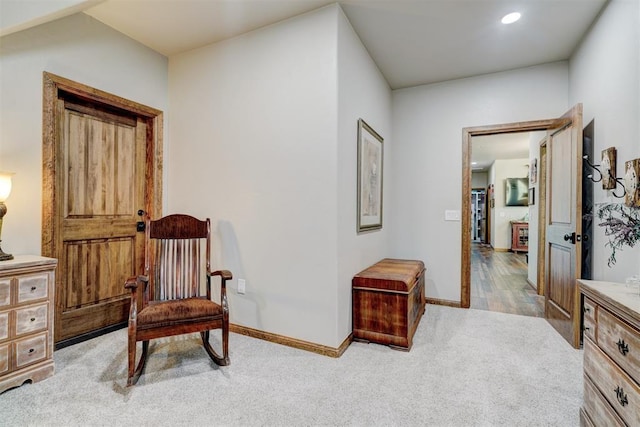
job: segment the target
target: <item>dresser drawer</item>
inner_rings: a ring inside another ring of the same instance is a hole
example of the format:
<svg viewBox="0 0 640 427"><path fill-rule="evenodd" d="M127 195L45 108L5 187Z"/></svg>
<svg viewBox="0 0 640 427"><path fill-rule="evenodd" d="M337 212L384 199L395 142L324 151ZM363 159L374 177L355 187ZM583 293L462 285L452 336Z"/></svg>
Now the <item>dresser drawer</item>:
<svg viewBox="0 0 640 427"><path fill-rule="evenodd" d="M584 407L593 425L598 426L616 426L625 427L624 423L598 391L588 377L585 374L584 379Z"/></svg>
<svg viewBox="0 0 640 427"><path fill-rule="evenodd" d="M19 368L39 361L45 359L46 355L46 351L47 337L45 333L32 337L15 342L16 358L16 367Z"/></svg>
<svg viewBox="0 0 640 427"><path fill-rule="evenodd" d="M7 372L9 368L9 344L4 344L6 345L0 345L0 375Z"/></svg>
<svg viewBox="0 0 640 427"><path fill-rule="evenodd" d="M0 308L2 308L10 305L11 299L11 280L3 277L0 281Z"/></svg>
<svg viewBox="0 0 640 427"><path fill-rule="evenodd" d="M638 383L640 383L640 373L638 368L640 365L640 335L638 331L632 328L605 310L598 311L598 322L597 341L600 347L629 375Z"/></svg>
<svg viewBox="0 0 640 427"><path fill-rule="evenodd" d="M9 313L8 311L6 312L1 312L0 315L0 342L8 338L9 336Z"/></svg>
<svg viewBox="0 0 640 427"><path fill-rule="evenodd" d="M627 425L637 426L640 425L640 387L623 371L601 350L591 341L591 340L587 339L584 342L584 370L593 383Z"/></svg>
<svg viewBox="0 0 640 427"><path fill-rule="evenodd" d="M17 336L45 329L47 327L48 313L48 303L31 306L16 310L16 336Z"/></svg>
<svg viewBox="0 0 640 427"><path fill-rule="evenodd" d="M588 298L585 297L583 300L583 328L584 334L590 338L595 342L596 340L596 324L597 304Z"/></svg>
<svg viewBox="0 0 640 427"><path fill-rule="evenodd" d="M586 297L584 297L583 302L583 312L585 320L588 318L589 319L593 322L595 322L596 316L597 304L593 302L593 301Z"/></svg>
<svg viewBox="0 0 640 427"><path fill-rule="evenodd" d="M34 274L23 276L18 278L18 303L21 303L35 300L47 298L48 294L48 278L47 274Z"/></svg>

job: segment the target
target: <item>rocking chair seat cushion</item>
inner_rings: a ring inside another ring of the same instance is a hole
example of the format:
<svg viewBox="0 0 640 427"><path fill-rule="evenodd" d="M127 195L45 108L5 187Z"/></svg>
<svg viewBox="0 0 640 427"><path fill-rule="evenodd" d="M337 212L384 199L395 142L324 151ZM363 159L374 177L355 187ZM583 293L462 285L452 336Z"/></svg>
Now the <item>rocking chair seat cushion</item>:
<svg viewBox="0 0 640 427"><path fill-rule="evenodd" d="M198 297L184 299L163 301L150 301L148 306L138 313L137 322L137 328L141 329L154 328L187 323L195 321L213 320L222 316L223 312L222 307L218 304L205 298Z"/></svg>

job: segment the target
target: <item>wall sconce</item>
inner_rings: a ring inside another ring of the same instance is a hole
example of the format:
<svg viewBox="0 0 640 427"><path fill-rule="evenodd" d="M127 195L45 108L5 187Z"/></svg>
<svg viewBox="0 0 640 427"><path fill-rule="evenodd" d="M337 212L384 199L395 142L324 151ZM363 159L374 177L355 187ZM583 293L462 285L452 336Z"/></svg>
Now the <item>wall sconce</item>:
<svg viewBox="0 0 640 427"><path fill-rule="evenodd" d="M6 205L4 203L11 193L12 181L11 181L13 173L4 172L0 172L0 243L1 241L1 235L3 218L7 211ZM0 246L0 261L10 260L13 259L13 255L4 253Z"/></svg>

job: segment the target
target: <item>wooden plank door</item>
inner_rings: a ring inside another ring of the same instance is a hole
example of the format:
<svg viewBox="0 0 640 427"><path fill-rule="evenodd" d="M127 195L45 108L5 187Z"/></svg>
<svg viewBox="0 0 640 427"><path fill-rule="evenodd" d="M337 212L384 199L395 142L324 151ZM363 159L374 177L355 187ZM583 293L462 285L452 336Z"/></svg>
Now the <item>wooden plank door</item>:
<svg viewBox="0 0 640 427"><path fill-rule="evenodd" d="M143 120L134 116L63 98L58 103L59 132L58 181L58 211L60 215L60 246L58 280L56 296L56 342L127 321L130 294L123 287L125 279L142 271L144 248L144 233L136 231L136 224L140 219L137 211L145 208L146 141L147 126Z"/></svg>
<svg viewBox="0 0 640 427"><path fill-rule="evenodd" d="M575 280L580 277L581 249L581 220L582 212L581 199L582 147L582 107L579 103L559 119L558 126L548 130L547 139L547 164L546 185L547 195L546 228L545 316L552 326L572 345L577 348L580 346L580 303Z"/></svg>
<svg viewBox="0 0 640 427"><path fill-rule="evenodd" d="M143 272L144 233L137 232L138 210L142 209L154 217L161 217L162 191L162 111L44 71L43 76L43 126L42 255L59 259L56 274L54 340L58 348L126 324L130 297L124 290L125 278Z"/></svg>

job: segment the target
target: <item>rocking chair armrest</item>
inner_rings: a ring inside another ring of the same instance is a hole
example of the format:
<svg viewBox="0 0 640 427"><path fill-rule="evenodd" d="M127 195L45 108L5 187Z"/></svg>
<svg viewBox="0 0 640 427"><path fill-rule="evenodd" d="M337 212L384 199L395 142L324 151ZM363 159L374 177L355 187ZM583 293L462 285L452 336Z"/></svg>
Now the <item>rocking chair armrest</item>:
<svg viewBox="0 0 640 427"><path fill-rule="evenodd" d="M227 280L231 280L233 276L231 272L227 270L216 270L218 271L209 272L210 277L211 276L220 276L222 280L222 284L223 283Z"/></svg>
<svg viewBox="0 0 640 427"><path fill-rule="evenodd" d="M140 275L138 276L133 276L128 278L125 283L125 288L129 289L133 292L135 292L140 284L143 283L146 285L148 282L148 276Z"/></svg>

